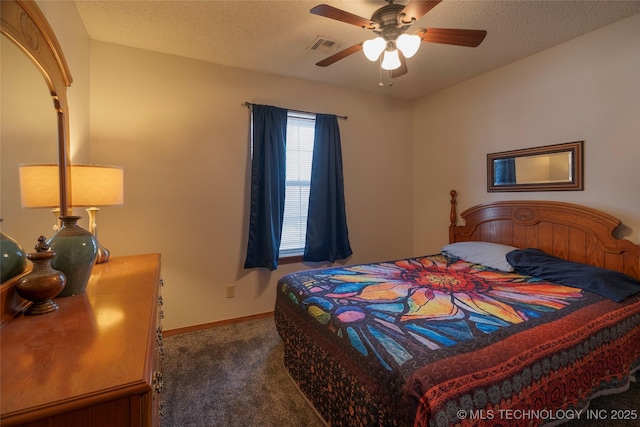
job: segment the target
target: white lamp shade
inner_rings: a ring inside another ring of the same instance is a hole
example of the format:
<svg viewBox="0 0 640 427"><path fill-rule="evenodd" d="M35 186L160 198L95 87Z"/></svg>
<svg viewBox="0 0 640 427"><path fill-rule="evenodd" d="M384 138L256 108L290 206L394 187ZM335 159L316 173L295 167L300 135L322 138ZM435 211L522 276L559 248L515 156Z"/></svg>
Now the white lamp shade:
<svg viewBox="0 0 640 427"><path fill-rule="evenodd" d="M70 205L76 207L92 207L122 205L124 202L124 175L122 167L112 166L88 165L71 165L71 196Z"/></svg>
<svg viewBox="0 0 640 427"><path fill-rule="evenodd" d="M377 37L374 39L368 40L363 43L363 50L366 57L371 61L376 61L384 50L386 46L385 40L381 37Z"/></svg>
<svg viewBox="0 0 640 427"><path fill-rule="evenodd" d="M388 51L388 50L384 52L383 62L382 60L381 68L385 70L394 70L400 67L401 65L398 52L397 50Z"/></svg>
<svg viewBox="0 0 640 427"><path fill-rule="evenodd" d="M21 202L22 208L54 208L60 206L59 185L59 169L57 164L33 164L31 165L21 165L19 168L19 175Z"/></svg>
<svg viewBox="0 0 640 427"><path fill-rule="evenodd" d="M419 48L421 42L421 38L417 35L401 34L398 38L396 42L397 47L403 54L405 58L409 58L415 55Z"/></svg>
<svg viewBox="0 0 640 427"><path fill-rule="evenodd" d="M70 205L74 207L89 207L123 205L124 201L124 175L122 167L112 166L88 165L71 165L70 170L70 178L71 196ZM21 165L19 169L21 202L23 208L48 208L59 207L59 184L58 165Z"/></svg>

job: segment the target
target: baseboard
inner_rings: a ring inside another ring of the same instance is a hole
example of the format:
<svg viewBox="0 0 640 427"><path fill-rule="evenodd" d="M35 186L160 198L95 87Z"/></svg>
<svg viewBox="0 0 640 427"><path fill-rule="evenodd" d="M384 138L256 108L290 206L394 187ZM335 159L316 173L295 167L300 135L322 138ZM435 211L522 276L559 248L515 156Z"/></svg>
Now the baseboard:
<svg viewBox="0 0 640 427"><path fill-rule="evenodd" d="M271 317L275 314L272 311L263 313L247 316L219 321L203 324L196 325L180 328L165 330L162 333L163 336L171 336L203 330L214 328L220 326L260 319Z"/></svg>

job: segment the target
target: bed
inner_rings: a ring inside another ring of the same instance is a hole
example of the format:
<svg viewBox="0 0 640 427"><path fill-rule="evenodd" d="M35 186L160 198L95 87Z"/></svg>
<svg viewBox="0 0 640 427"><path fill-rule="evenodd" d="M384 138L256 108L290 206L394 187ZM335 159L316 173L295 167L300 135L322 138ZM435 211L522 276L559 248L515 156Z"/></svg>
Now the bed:
<svg viewBox="0 0 640 427"><path fill-rule="evenodd" d="M533 248L546 255L623 277L631 288L630 296L617 296L618 302L599 293L517 271L453 251L402 260L302 271L284 276L279 281L274 313L276 326L284 344L284 365L301 392L327 425L344 426L552 425L585 415L590 399L601 394L625 391L640 363L640 298L633 290L640 275L639 245L612 236L621 221L605 213L579 205L547 201L501 201L478 205L461 213L465 225L457 225L456 192L451 191L450 249L462 242L488 242L513 257Z"/></svg>

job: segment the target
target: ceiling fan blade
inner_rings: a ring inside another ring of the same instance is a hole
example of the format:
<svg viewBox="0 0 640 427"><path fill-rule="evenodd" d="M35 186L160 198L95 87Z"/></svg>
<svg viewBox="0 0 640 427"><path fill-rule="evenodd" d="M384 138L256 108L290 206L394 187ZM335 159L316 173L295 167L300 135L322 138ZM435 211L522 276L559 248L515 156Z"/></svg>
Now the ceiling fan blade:
<svg viewBox="0 0 640 427"><path fill-rule="evenodd" d="M433 0L425 1L411 0L399 14L404 15L402 18L402 22L405 24L411 24L414 20L417 21L427 13L433 8L439 4L443 0Z"/></svg>
<svg viewBox="0 0 640 427"><path fill-rule="evenodd" d="M427 28L429 29L424 29L417 33L423 41L427 42L472 47L477 47L484 39L487 33L485 30L446 29L436 28Z"/></svg>
<svg viewBox="0 0 640 427"><path fill-rule="evenodd" d="M363 43L359 43L341 51L315 64L318 66L325 67L334 63L352 54L362 50Z"/></svg>
<svg viewBox="0 0 640 427"><path fill-rule="evenodd" d="M309 11L314 14L358 26L362 28L369 29L377 28L377 24L370 20L334 7L325 4L321 4L314 7Z"/></svg>
<svg viewBox="0 0 640 427"><path fill-rule="evenodd" d="M407 74L408 70L407 66L406 59L402 53L402 52L398 50L399 58L401 63L400 67L391 71L391 76L392 78L396 78L404 75Z"/></svg>

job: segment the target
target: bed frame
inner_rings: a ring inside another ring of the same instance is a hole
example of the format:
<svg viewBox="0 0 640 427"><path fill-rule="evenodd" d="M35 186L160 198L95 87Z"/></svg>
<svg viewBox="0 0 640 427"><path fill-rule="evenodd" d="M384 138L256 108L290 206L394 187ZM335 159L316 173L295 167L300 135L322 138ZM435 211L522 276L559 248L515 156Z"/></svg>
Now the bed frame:
<svg viewBox="0 0 640 427"><path fill-rule="evenodd" d="M522 248L538 248L559 258L605 268L622 272L640 280L640 246L628 240L613 238L613 232L622 223L619 219L598 210L579 205L562 202L546 201L499 201L476 205L464 211L459 215L466 221L464 226L457 226L456 200L457 192L452 189L449 234L450 243L462 241L484 241L504 244Z"/></svg>

